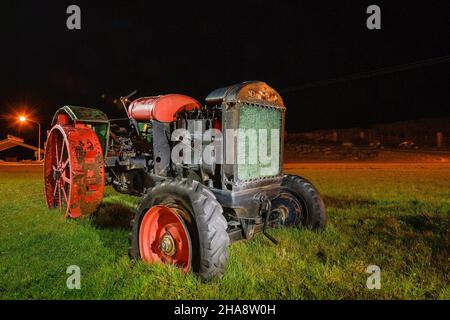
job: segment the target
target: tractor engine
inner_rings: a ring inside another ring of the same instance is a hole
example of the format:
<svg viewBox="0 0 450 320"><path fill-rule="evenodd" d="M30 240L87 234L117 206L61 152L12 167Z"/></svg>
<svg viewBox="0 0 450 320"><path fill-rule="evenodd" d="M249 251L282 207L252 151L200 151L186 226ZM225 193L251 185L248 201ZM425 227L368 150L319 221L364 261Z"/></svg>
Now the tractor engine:
<svg viewBox="0 0 450 320"><path fill-rule="evenodd" d="M107 173L106 179L107 183L112 185L115 190L121 193L138 195L143 193L146 187L150 182L147 178L147 172L152 166L153 161L152 154L152 145L141 136L132 134L124 127L120 127L113 123L111 126L110 140L108 152L105 162Z"/></svg>
<svg viewBox="0 0 450 320"><path fill-rule="evenodd" d="M155 174L170 177L186 178L202 182L211 181L210 177L213 173L209 166L203 164L198 160L174 162L171 157L176 154L172 151L182 144L187 148L193 150L200 144L198 152L203 153L202 138L205 131L212 128L220 130L221 124L221 110L214 108L207 109L203 107L190 109L183 106L183 110L177 112L175 118L159 118L168 122L155 120L153 115L145 113L145 110L150 110L148 103L155 100L149 98L142 98L134 101L129 107L131 125L128 129L114 124L111 125L111 137L107 156L105 164L108 170L107 181L119 192L129 194L142 194L145 189L154 185ZM182 141L186 134L179 137L175 134L183 129L185 133L189 133L189 137ZM186 144L192 134L193 139L189 145Z"/></svg>

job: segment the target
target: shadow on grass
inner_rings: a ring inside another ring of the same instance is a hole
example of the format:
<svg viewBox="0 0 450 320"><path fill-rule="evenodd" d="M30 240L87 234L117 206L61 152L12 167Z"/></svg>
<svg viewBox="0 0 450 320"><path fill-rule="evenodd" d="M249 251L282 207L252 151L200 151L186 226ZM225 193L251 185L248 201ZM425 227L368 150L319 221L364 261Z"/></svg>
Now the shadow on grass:
<svg viewBox="0 0 450 320"><path fill-rule="evenodd" d="M324 202L327 207L332 207L342 209L354 207L363 207L367 206L376 205L376 202L373 200L366 199L344 198L340 198L332 197L325 195L322 196Z"/></svg>
<svg viewBox="0 0 450 320"><path fill-rule="evenodd" d="M323 198L326 206L330 208L356 210L352 216L352 211L347 215L337 215L333 218L337 223L339 231L349 235L351 246L358 247L362 243L368 243L374 239L384 246L398 249L398 254L407 255L413 264L414 254L419 250L424 250L424 256L427 250L431 251L430 265L441 270L448 268L448 250L450 243L450 217L442 214L433 204L425 203L415 199L404 201L376 201L368 199L342 198L336 198L324 195ZM326 253L319 250L316 258L323 263L330 263Z"/></svg>
<svg viewBox="0 0 450 320"><path fill-rule="evenodd" d="M449 246L448 232L449 224L445 218L437 216L429 216L419 213L412 214L400 214L396 216L384 216L378 217L372 216L359 219L360 223L352 225L348 230L354 238L352 242L354 246L358 246L361 242L368 243L371 239L375 239L384 246L394 248L400 254L404 255L405 261L410 261L411 264L415 263L414 258L408 257L413 255L419 250L423 250L424 257L426 253L426 248L431 251L431 258L429 262L431 266L443 270L448 269L448 244Z"/></svg>
<svg viewBox="0 0 450 320"><path fill-rule="evenodd" d="M130 207L120 203L110 202L103 202L99 208L92 218L92 222L95 227L102 229L124 229L128 230L130 227L130 222L133 218L135 213Z"/></svg>

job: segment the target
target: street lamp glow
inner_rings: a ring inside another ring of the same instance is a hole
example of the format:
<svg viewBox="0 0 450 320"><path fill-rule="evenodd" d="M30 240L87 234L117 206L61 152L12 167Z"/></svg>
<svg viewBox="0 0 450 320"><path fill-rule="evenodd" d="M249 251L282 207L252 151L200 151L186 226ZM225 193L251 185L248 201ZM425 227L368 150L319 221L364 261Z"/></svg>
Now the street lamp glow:
<svg viewBox="0 0 450 320"><path fill-rule="evenodd" d="M18 118L19 122L23 123L28 121L30 122L38 125L38 145L37 158L39 162L41 159L41 127L40 123L32 119L28 119L25 115L20 115Z"/></svg>

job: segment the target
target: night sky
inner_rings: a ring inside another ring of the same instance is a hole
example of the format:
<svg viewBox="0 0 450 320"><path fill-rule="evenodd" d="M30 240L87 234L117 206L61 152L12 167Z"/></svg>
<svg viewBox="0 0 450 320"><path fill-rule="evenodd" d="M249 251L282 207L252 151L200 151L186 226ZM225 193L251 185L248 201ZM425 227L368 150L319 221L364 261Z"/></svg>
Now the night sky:
<svg viewBox="0 0 450 320"><path fill-rule="evenodd" d="M436 58L450 56L450 1L442 1L298 1L293 3L254 1L240 2L218 1L201 2L187 1L183 4L171 1L130 1L81 2L77 1L1 1L3 17L0 25L2 38L0 57L2 66L0 110L3 116L25 109L34 111L34 116L47 130L54 111L65 104L99 107L111 117L121 117L125 114L110 101L137 88L139 96L169 93L183 93L204 101L205 96L214 89L246 80L263 80L280 92L287 106L287 128L290 133L323 128L367 127L374 123L450 115L450 57L436 63ZM66 7L74 3L81 7L81 30L71 31L66 28ZM367 30L366 25L366 7L374 3L381 7L381 30ZM8 119L1 122L0 139L8 132L25 137L31 143L36 143L35 130L22 128L20 134ZM382 68L388 72L365 73ZM410 64L425 59L432 63Z"/></svg>

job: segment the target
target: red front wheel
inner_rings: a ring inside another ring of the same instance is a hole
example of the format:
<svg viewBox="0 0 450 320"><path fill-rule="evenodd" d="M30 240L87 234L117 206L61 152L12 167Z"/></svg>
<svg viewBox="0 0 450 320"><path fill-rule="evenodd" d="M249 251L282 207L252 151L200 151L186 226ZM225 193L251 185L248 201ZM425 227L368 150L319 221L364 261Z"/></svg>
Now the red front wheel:
<svg viewBox="0 0 450 320"><path fill-rule="evenodd" d="M129 238L130 242L129 255L133 260L141 260L148 263L164 263L174 265L180 268L185 272L192 271L199 274L203 280L209 280L224 274L227 257L227 250L230 240L227 231L228 224L223 214L223 209L211 192L196 181L181 180L172 180L168 179L157 184L148 190L141 200L135 216L131 223L132 228Z"/></svg>
<svg viewBox="0 0 450 320"><path fill-rule="evenodd" d="M182 217L182 213L179 208L161 205L157 205L150 208L143 217L140 227L139 234L139 247L142 260L149 263L165 263L174 265L182 269L186 273L191 269L192 250L191 239Z"/></svg>

